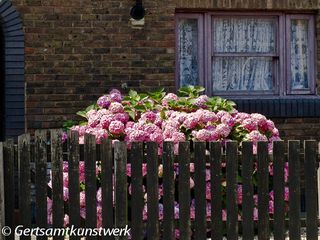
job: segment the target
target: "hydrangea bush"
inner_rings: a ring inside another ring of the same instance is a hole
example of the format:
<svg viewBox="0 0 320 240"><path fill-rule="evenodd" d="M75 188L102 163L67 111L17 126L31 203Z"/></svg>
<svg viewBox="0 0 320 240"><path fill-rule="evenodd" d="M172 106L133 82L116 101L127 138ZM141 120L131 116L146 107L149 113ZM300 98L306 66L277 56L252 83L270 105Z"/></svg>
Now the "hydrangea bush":
<svg viewBox="0 0 320 240"><path fill-rule="evenodd" d="M182 141L219 141L223 144L228 141L234 140L238 142L240 151L242 141L253 141L253 152L257 153L257 141L269 141L268 150L272 153L272 142L280 139L278 130L272 121L258 113L250 114L236 111L234 102L218 97L210 97L201 94L205 89L200 87L188 86L180 89L177 95L173 93L166 93L162 90L150 93L139 93L131 90L127 96L122 96L118 90L112 90L109 94L101 96L96 103L77 113L86 120L76 125L69 121L63 126L79 133L79 141L82 145L86 133L94 135L98 144L104 138L108 138L114 141L126 141L129 151L133 142L138 141L146 142L151 141L158 143L158 153L162 154L163 141L172 141L174 145L174 153L178 154L178 144ZM84 174L84 163L80 162L80 173L81 191L80 195L81 217L85 220L85 195L83 190L85 185ZM100 176L99 162L97 168L97 225L101 226L102 222ZM207 189L206 193L207 205L207 216L209 219L211 212L210 170L207 165L206 176ZM192 196L191 207L191 219L195 217L194 196L194 165L190 163L190 187ZM162 165L159 165L159 220L163 217ZM224 174L222 184L223 206L222 219L226 221L226 197L225 162L221 167ZM68 164L64 162L64 200L68 202ZM240 170L238 181L237 199L239 206L239 219L241 219L242 187ZM129 201L131 193L131 165L127 164ZM270 184L269 213L273 215L273 197L272 184ZM147 220L147 207L146 202L147 186L143 186L145 206L143 212L143 218ZM258 200L257 191L255 187L254 203L255 201L254 220L258 220L257 204ZM51 200L48 198L48 222L51 223ZM175 218L179 218L179 204L176 198L175 205ZM175 164L175 180L179 173L179 166ZM147 166L143 164L143 175L145 178L147 171ZM288 176L288 165L284 168L286 181ZM256 170L252 177L255 185L257 181ZM269 168L270 180L273 174L272 164ZM285 188L285 200L288 201L288 188ZM66 215L64 224L68 225L68 216Z"/></svg>
<svg viewBox="0 0 320 240"><path fill-rule="evenodd" d="M219 97L210 97L199 94L205 90L200 87L189 86L180 89L178 95L171 93L166 94L163 90L147 94L140 94L131 90L127 96L123 97L118 90L113 90L107 95L101 96L98 100L96 104L89 106L86 110L77 112L79 116L86 118L86 122L81 122L81 124L72 126L71 130L78 132L80 137L80 143L84 143L84 135L87 133L95 135L98 144L102 138L108 138L115 141L120 140L124 140L130 149L132 141L156 141L159 145L159 155L162 151L162 143L165 141L172 141L175 145L175 152L177 155L178 142L190 140L197 141L220 141L223 143L234 139L240 143L243 141L253 141L254 145L254 152L256 152L256 145L258 141L269 141L269 151L272 152L272 142L280 139L278 130L275 126L273 122L262 115L257 113L250 114L239 112L234 108L235 104Z"/></svg>

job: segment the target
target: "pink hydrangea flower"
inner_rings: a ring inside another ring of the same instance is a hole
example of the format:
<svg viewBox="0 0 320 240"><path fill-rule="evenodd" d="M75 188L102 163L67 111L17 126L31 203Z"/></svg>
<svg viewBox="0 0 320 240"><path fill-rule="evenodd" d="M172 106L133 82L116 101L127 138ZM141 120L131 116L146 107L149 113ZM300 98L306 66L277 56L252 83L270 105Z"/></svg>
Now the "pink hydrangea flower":
<svg viewBox="0 0 320 240"><path fill-rule="evenodd" d="M155 132L151 134L150 137L150 141L157 142L155 143L161 144L159 143L163 142L163 137L162 133L156 132Z"/></svg>
<svg viewBox="0 0 320 240"><path fill-rule="evenodd" d="M229 126L231 128L233 127L235 123L235 119L229 114L227 115L226 113L225 115L221 117L221 123L225 124Z"/></svg>
<svg viewBox="0 0 320 240"><path fill-rule="evenodd" d="M117 102L112 102L109 107L109 111L114 114L118 113L122 113L124 112L124 108L122 104Z"/></svg>
<svg viewBox="0 0 320 240"><path fill-rule="evenodd" d="M125 129L129 128L133 128L133 127L135 123L133 121L128 121L130 122L127 122L125 127L127 128Z"/></svg>
<svg viewBox="0 0 320 240"><path fill-rule="evenodd" d="M232 116L227 112L223 110L221 110L217 112L216 115L219 119L220 119L225 116L230 117Z"/></svg>
<svg viewBox="0 0 320 240"><path fill-rule="evenodd" d="M66 213L64 216L64 227L68 226L69 224L69 217Z"/></svg>
<svg viewBox="0 0 320 240"><path fill-rule="evenodd" d="M255 142L255 143L259 141L268 141L267 137L259 132L260 131L255 130L251 132L246 135L245 138L246 140Z"/></svg>
<svg viewBox="0 0 320 240"><path fill-rule="evenodd" d="M285 201L289 201L289 188L287 187L285 187L285 192L284 190L285 196L285 198L284 196Z"/></svg>
<svg viewBox="0 0 320 240"><path fill-rule="evenodd" d="M64 201L68 201L69 197L69 189L67 187L63 187L63 197Z"/></svg>
<svg viewBox="0 0 320 240"><path fill-rule="evenodd" d="M127 123L129 119L129 115L126 113L116 113L114 116L114 120L117 120L122 122L123 123Z"/></svg>
<svg viewBox="0 0 320 240"><path fill-rule="evenodd" d="M140 119L145 121L152 122L152 123L156 120L157 116L156 113L155 113L151 111L148 111L142 114Z"/></svg>
<svg viewBox="0 0 320 240"><path fill-rule="evenodd" d="M129 136L129 142L138 141L144 141L145 137L146 137L146 133L144 131L138 130L133 130L128 134Z"/></svg>
<svg viewBox="0 0 320 240"><path fill-rule="evenodd" d="M215 134L213 133L215 132L204 129L200 129L202 130L196 131L194 132L193 135L194 136L196 140L201 141L209 141L211 140L213 135Z"/></svg>
<svg viewBox="0 0 320 240"><path fill-rule="evenodd" d="M216 134L220 136L220 137L227 138L231 131L230 127L227 125L222 123L218 125L217 126L215 130Z"/></svg>
<svg viewBox="0 0 320 240"><path fill-rule="evenodd" d="M250 114L241 112L239 112L235 114L235 119L237 123L241 123L245 120L249 118L250 118Z"/></svg>
<svg viewBox="0 0 320 240"><path fill-rule="evenodd" d="M53 201L49 198L47 196L47 220L48 224L52 224L52 207Z"/></svg>
<svg viewBox="0 0 320 240"><path fill-rule="evenodd" d="M109 126L109 132L115 135L119 135L123 133L124 133L124 124L122 122L118 121L112 121Z"/></svg>
<svg viewBox="0 0 320 240"><path fill-rule="evenodd" d="M252 119L250 118L246 118L248 119L243 120L241 124L241 126L242 126L249 131L251 131L258 130L258 126L256 122Z"/></svg>
<svg viewBox="0 0 320 240"><path fill-rule="evenodd" d="M206 198L207 200L211 200L211 186L210 182L206 182Z"/></svg>
<svg viewBox="0 0 320 240"><path fill-rule="evenodd" d="M205 123L210 122L216 122L218 119L215 113L207 110L201 110L201 122ZM199 111L198 109L197 113Z"/></svg>
<svg viewBox="0 0 320 240"><path fill-rule="evenodd" d="M68 137L68 136L66 132L63 132L61 136L62 143L65 143L67 141Z"/></svg>
<svg viewBox="0 0 320 240"><path fill-rule="evenodd" d="M209 99L207 95L203 95L199 96L199 97L195 99L195 101L194 105L198 107L205 108L206 108L206 105L205 105L208 100Z"/></svg>
<svg viewBox="0 0 320 240"><path fill-rule="evenodd" d="M269 212L270 214L274 214L274 201L271 201L270 199L269 204Z"/></svg>
<svg viewBox="0 0 320 240"><path fill-rule="evenodd" d="M110 101L117 102L121 102L122 98L121 94L118 92L114 92L110 93L109 98L112 100Z"/></svg>
<svg viewBox="0 0 320 240"><path fill-rule="evenodd" d="M121 92L117 89L114 88L110 90L109 94L117 94L121 95Z"/></svg>
<svg viewBox="0 0 320 240"><path fill-rule="evenodd" d="M97 191L96 197L99 204L100 203L102 202L102 193L101 186Z"/></svg>
<svg viewBox="0 0 320 240"><path fill-rule="evenodd" d="M85 193L86 192L82 191L80 193L80 207L85 207L85 203L86 205L85 200Z"/></svg>
<svg viewBox="0 0 320 240"><path fill-rule="evenodd" d="M168 93L162 100L162 104L163 106L167 106L168 105L168 101L174 101L179 99L177 95L173 93Z"/></svg>
<svg viewBox="0 0 320 240"><path fill-rule="evenodd" d="M197 126L199 122L199 118L198 118L194 116L191 115L187 116L187 117L183 123L184 126L188 129L193 129Z"/></svg>
<svg viewBox="0 0 320 240"><path fill-rule="evenodd" d="M242 200L243 196L242 191L242 185L239 184L237 188L237 202L238 204L242 204Z"/></svg>
<svg viewBox="0 0 320 240"><path fill-rule="evenodd" d="M105 95L103 96L102 96L97 100L97 104L99 107L108 108L110 106L111 102L111 100L109 96Z"/></svg>
<svg viewBox="0 0 320 240"><path fill-rule="evenodd" d="M252 113L250 116L254 122L255 121L259 126L263 126L267 120L265 116L261 114L257 113Z"/></svg>

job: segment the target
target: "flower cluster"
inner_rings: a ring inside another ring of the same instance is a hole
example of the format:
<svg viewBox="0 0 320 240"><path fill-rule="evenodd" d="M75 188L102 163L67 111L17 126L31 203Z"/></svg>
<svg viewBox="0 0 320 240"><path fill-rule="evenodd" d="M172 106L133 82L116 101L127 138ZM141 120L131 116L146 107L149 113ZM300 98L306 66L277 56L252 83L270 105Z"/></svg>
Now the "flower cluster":
<svg viewBox="0 0 320 240"><path fill-rule="evenodd" d="M220 141L223 143L227 141L235 140L240 143L243 141L252 141L254 145L252 150L256 153L256 146L258 141L269 141L269 151L272 152L272 142L280 140L279 133L273 122L262 115L257 113L250 114L239 112L234 107L217 108L217 105L211 110L210 105L214 101L205 95L187 98L179 97L173 93L163 94L160 99L155 99L151 97L152 95L142 98L136 93L129 95L136 97L128 100L122 97L118 90L112 90L109 94L103 96L98 99L96 107L89 110L84 114L88 123L71 127L71 130L79 132L80 139L80 143L84 143L84 133L95 135L98 144L102 138L109 138L115 140L123 140L127 142L129 149L133 141L153 141L159 144L159 155L162 151L162 143L165 141L172 141L175 145L175 152L177 155L178 147L178 142L189 140L198 141ZM183 105L182 108L178 108L177 103ZM135 108L140 110L133 111Z"/></svg>

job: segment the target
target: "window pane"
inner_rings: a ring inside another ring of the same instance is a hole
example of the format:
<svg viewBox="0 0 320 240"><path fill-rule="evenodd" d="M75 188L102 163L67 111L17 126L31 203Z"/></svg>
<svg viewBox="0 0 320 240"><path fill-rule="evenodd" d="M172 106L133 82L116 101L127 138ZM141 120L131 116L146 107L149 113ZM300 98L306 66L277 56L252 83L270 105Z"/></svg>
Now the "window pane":
<svg viewBox="0 0 320 240"><path fill-rule="evenodd" d="M213 18L213 46L214 52L221 53L271 53L275 52L276 46L276 39L275 32L276 22L274 19L240 18L236 18L227 17L223 18Z"/></svg>
<svg viewBox="0 0 320 240"><path fill-rule="evenodd" d="M291 86L292 90L305 89L309 88L308 53L308 20L303 19L301 20L296 19L291 21L291 50L290 48L291 54Z"/></svg>
<svg viewBox="0 0 320 240"><path fill-rule="evenodd" d="M213 91L245 91L260 90L269 91L273 89L273 65L271 57L214 57L213 60L212 73Z"/></svg>
<svg viewBox="0 0 320 240"><path fill-rule="evenodd" d="M198 19L183 19L179 21L178 28L178 34L179 58L180 86L189 85L199 85L199 81L198 58Z"/></svg>

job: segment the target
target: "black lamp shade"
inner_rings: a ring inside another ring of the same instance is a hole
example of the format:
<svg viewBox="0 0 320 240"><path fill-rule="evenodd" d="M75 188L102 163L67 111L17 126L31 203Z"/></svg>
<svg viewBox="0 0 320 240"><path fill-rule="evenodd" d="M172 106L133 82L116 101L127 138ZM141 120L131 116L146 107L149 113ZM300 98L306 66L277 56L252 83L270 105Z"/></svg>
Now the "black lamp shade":
<svg viewBox="0 0 320 240"><path fill-rule="evenodd" d="M144 18L145 14L145 10L143 6L141 5L143 4L135 4L137 5L133 6L130 12L131 17L136 20L140 20Z"/></svg>

